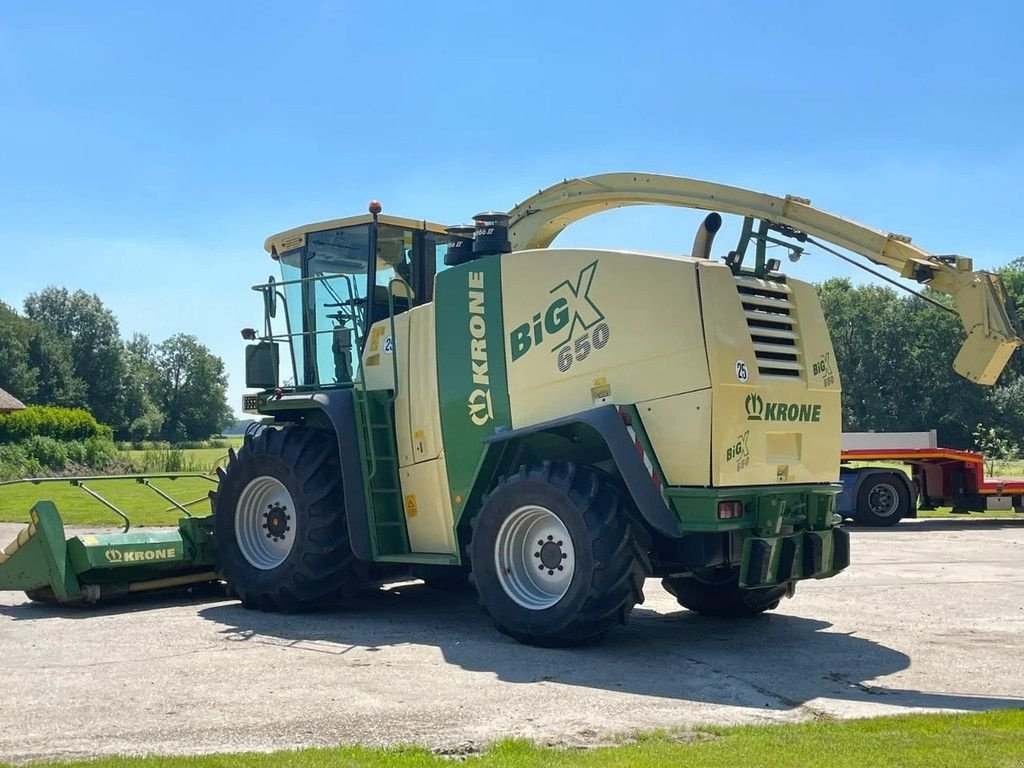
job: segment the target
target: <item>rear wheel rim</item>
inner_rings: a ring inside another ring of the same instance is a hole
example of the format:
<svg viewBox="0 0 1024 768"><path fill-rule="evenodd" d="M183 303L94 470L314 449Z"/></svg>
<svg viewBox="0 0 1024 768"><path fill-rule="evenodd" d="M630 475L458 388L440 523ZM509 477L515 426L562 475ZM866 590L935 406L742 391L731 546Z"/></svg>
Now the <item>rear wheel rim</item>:
<svg viewBox="0 0 1024 768"><path fill-rule="evenodd" d="M261 570L270 570L279 566L290 554L295 542L294 502L286 486L277 479L270 476L260 476L249 482L240 494L235 511L235 537L240 553L250 565Z"/></svg>
<svg viewBox="0 0 1024 768"><path fill-rule="evenodd" d="M518 605L531 610L543 610L557 604L567 593L574 574L576 561L573 543L567 528L560 518L548 509L534 504L516 508L503 522L495 540L495 564L499 582L507 595Z"/></svg>
<svg viewBox="0 0 1024 768"><path fill-rule="evenodd" d="M871 489L868 499L868 504L870 512L875 516L885 518L890 517L895 514L899 506L899 495L897 489L893 486L887 483L879 483Z"/></svg>

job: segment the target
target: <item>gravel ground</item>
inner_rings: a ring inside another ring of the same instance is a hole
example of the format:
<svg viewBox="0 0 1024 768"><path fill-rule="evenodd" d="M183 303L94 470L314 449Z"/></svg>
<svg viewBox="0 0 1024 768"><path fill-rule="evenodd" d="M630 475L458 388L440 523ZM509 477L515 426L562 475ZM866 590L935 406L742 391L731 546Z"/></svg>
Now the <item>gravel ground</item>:
<svg viewBox="0 0 1024 768"><path fill-rule="evenodd" d="M129 753L189 753L268 749L356 742L372 746L414 742L452 753L472 751L502 736L520 736L559 746L604 743L637 729L868 716L926 710L983 710L1024 705L1024 521L934 520L905 522L891 530L853 530L853 567L836 579L800 584L797 596L769 615L737 623L702 618L679 608L653 579L628 628L612 633L601 646L575 650L544 650L521 646L495 632L470 596L439 593L418 584L399 585L364 597L344 610L293 617L250 612L215 596L175 596L97 610L58 609L28 603L21 593L0 592L0 761ZM0 525L0 541L11 539L20 526Z"/></svg>

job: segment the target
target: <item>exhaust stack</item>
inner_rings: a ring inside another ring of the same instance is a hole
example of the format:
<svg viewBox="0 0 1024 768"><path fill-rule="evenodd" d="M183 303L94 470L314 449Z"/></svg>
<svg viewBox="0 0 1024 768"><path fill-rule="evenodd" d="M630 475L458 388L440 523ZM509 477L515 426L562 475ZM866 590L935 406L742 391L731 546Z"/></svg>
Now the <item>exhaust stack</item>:
<svg viewBox="0 0 1024 768"><path fill-rule="evenodd" d="M693 258L711 259L711 250L715 236L722 224L722 216L715 211L707 215L699 228L695 238L691 254Z"/></svg>

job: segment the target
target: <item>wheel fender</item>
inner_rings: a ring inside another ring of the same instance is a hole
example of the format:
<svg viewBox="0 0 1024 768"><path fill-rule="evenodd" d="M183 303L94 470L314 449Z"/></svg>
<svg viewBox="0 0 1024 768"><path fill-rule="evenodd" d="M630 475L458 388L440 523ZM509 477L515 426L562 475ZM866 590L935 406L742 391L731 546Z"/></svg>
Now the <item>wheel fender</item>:
<svg viewBox="0 0 1024 768"><path fill-rule="evenodd" d="M289 413L300 413L305 410L316 409L324 414L332 426L338 446L348 531L353 553L359 560L372 561L371 541L363 477L363 462L356 437L358 428L354 390L349 388L307 394L287 394L268 402L272 414L278 418L286 418Z"/></svg>
<svg viewBox="0 0 1024 768"><path fill-rule="evenodd" d="M681 538L678 519L665 502L659 486L655 484L627 430L626 425L616 406L606 405L554 420L493 434L483 439L489 453L507 448L516 442L546 432L556 432L567 427L582 426L593 430L601 439L615 464L640 515L656 532L672 538ZM490 486L499 472L510 468L499 464L499 470L477 478L473 493L484 492ZM484 467L488 463L485 456Z"/></svg>

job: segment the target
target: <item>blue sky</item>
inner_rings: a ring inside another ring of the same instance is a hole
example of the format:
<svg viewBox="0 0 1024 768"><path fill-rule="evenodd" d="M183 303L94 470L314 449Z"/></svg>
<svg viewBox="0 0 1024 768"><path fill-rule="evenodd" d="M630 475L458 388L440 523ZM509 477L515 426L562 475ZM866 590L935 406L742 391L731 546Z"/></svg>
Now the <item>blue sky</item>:
<svg viewBox="0 0 1024 768"><path fill-rule="evenodd" d="M773 193L809 196L816 205L884 229L906 233L931 251L969 255L990 268L1024 255L1018 203L1024 198L1024 59L1019 42L1024 16L1019 3L826 3L554 2L493 5L464 2L174 2L24 2L0 5L0 231L4 244L0 300L19 308L27 294L52 284L96 292L119 316L123 335L145 332L158 341L178 331L194 333L227 361L233 404L241 398L242 326L260 324L259 304L248 288L273 270L261 244L268 234L303 223L361 212L373 197L390 213L454 224L483 209L504 209L563 177L619 170L642 170L703 178ZM557 243L688 252L700 214L665 209L629 209L603 215L569 229ZM791 271L807 280L857 272L824 255L804 259Z"/></svg>

